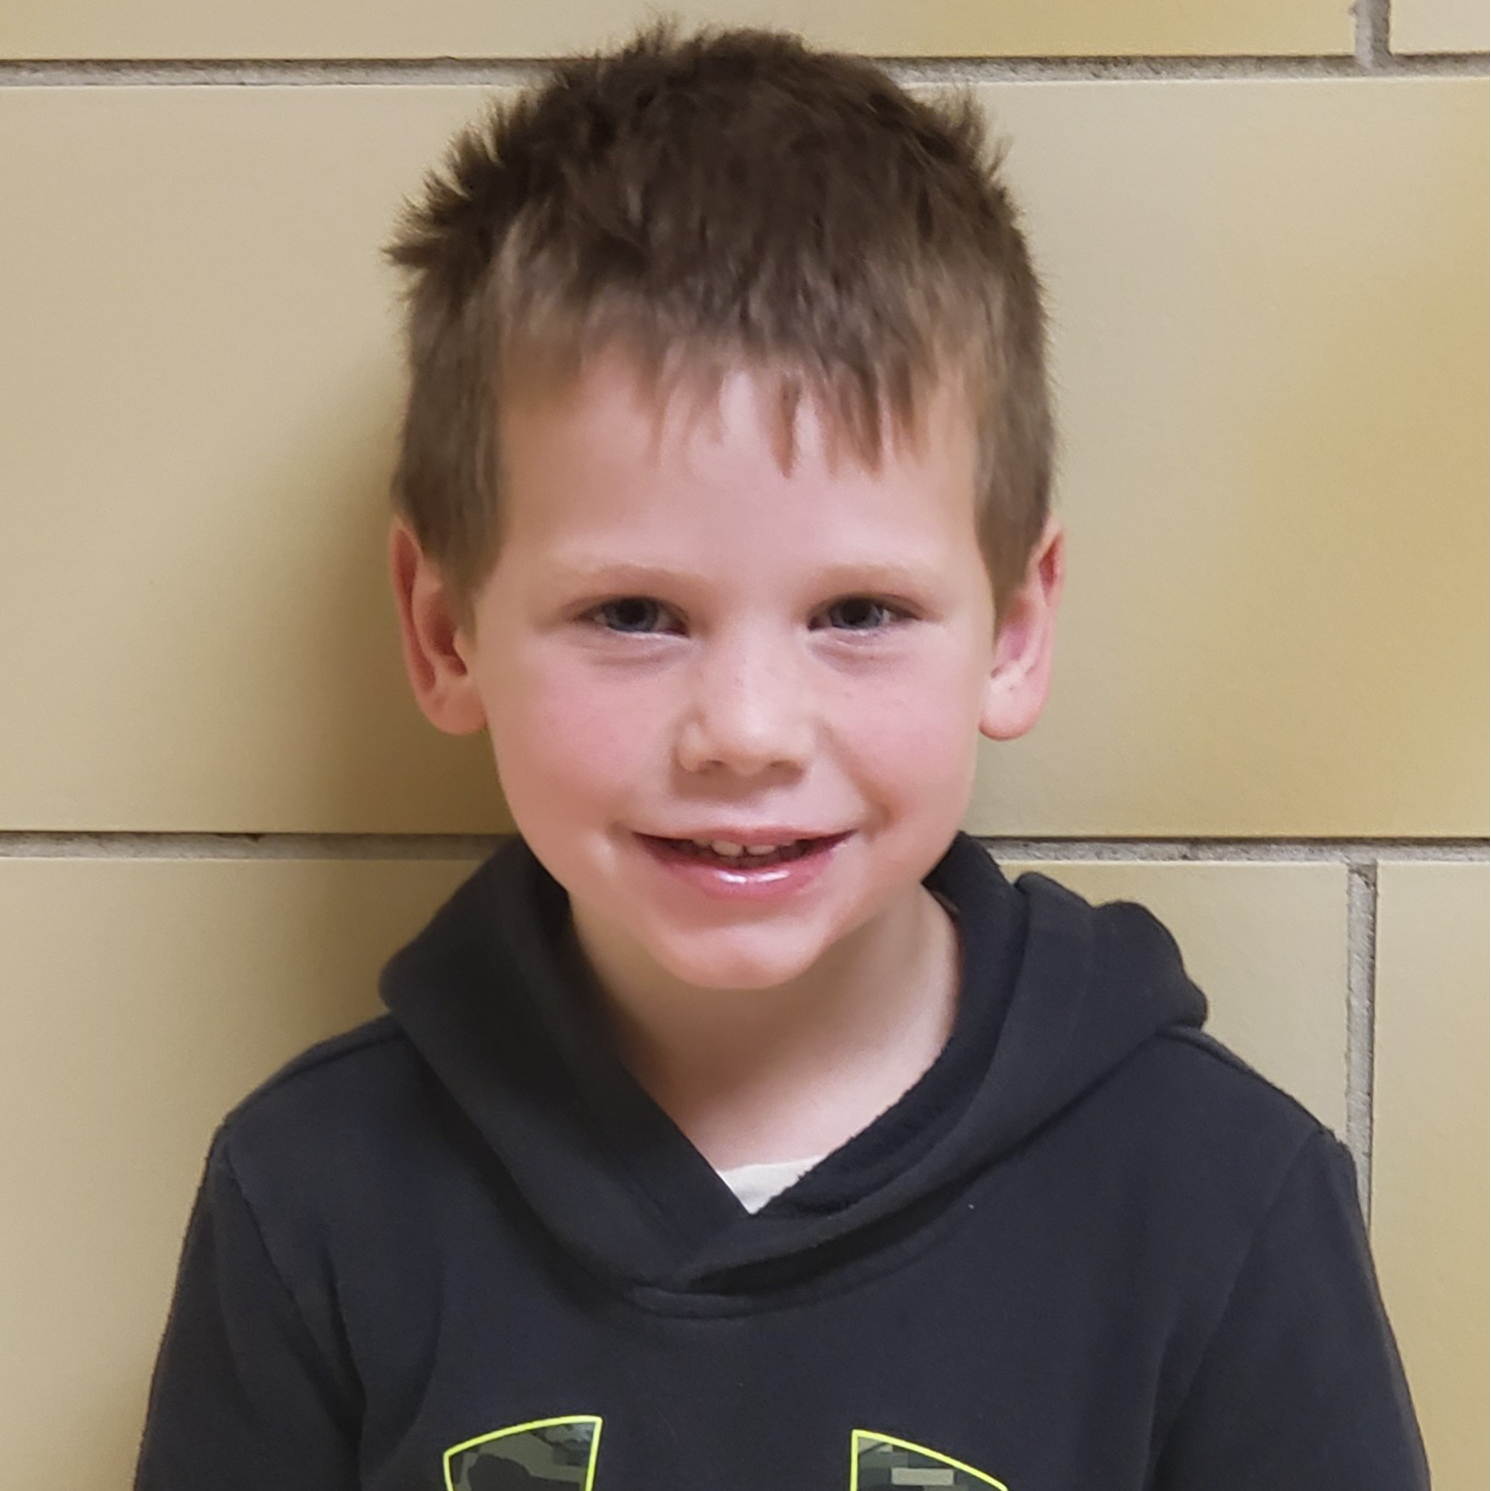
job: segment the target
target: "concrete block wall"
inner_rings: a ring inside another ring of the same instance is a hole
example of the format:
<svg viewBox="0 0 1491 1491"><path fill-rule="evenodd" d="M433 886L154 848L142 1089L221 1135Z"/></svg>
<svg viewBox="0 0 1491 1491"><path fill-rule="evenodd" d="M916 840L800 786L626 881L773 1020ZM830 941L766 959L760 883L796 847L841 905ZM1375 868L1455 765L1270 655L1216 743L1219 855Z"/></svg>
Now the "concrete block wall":
<svg viewBox="0 0 1491 1491"><path fill-rule="evenodd" d="M485 95L532 76L538 59L625 33L643 9L627 0L502 7L452 0L22 5L0 6L0 942L0 986L11 1037L0 1049L1 1480L126 1486L183 1225L212 1126L247 1089L306 1043L376 1012L375 972L509 825L481 742L438 737L406 698L380 556L398 385L392 279L376 255L402 197ZM1214 1029L1349 1141L1441 1491L1482 1491L1487 1483L1487 549L1486 10L1453 0L1149 0L1126 6L735 0L677 7L687 19L778 22L876 57L918 89L973 82L1002 132L1052 303L1071 560L1054 699L1029 740L985 751L968 825L1012 871L1038 866L1095 899L1141 899L1169 922L1214 1006Z"/></svg>

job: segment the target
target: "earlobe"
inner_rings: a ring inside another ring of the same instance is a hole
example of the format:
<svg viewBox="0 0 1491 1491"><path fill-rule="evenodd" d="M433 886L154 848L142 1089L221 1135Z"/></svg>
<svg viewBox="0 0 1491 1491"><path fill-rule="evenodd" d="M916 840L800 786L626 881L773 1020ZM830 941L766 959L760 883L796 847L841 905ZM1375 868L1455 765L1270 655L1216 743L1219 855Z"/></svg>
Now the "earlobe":
<svg viewBox="0 0 1491 1491"><path fill-rule="evenodd" d="M469 734L481 729L486 723L480 696L460 647L455 617L437 568L423 552L412 531L402 518L396 518L389 533L388 562L399 619L404 662L416 703L433 725L449 734Z"/></svg>
<svg viewBox="0 0 1491 1491"><path fill-rule="evenodd" d="M1021 587L1008 599L999 629L980 727L982 735L995 740L1015 739L1027 733L1038 721L1049 692L1054 646L1055 619L1064 581L1064 530L1053 516L1033 551Z"/></svg>

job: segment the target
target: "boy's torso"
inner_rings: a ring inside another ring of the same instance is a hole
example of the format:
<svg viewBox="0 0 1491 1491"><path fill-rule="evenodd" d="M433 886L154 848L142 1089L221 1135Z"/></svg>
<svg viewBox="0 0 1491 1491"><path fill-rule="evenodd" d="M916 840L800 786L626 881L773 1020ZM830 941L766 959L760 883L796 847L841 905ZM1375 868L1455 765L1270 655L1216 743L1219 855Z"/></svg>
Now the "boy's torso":
<svg viewBox="0 0 1491 1491"><path fill-rule="evenodd" d="M345 1366L365 1397L359 1462L367 1491L524 1486L800 1491L884 1485L1007 1486L1012 1491L1087 1491L1099 1466L1104 1486L1141 1488L1274 1186L1314 1127L1305 1116L1197 1037L1160 1039L1068 1114L950 1196L934 1197L800 1277L735 1296L604 1278L558 1249L511 1183L430 1089L403 1039L383 1021L363 1041L241 1114L226 1150L278 1267L319 1338L345 1344ZM1222 1134L1174 1121L1196 1107L1231 1122L1252 1151L1244 1168ZM382 1166L370 1163L366 1128L399 1133ZM314 1225L289 1223L306 1193L321 1195Z"/></svg>

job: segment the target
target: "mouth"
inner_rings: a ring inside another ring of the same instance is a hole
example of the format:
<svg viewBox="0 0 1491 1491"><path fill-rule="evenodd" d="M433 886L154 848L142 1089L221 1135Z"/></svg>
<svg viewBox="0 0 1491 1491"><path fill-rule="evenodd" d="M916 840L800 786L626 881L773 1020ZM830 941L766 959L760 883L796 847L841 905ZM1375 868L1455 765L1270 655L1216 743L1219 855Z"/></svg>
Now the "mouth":
<svg viewBox="0 0 1491 1491"><path fill-rule="evenodd" d="M736 844L723 851L691 839L673 839L641 834L637 836L660 853L670 857L710 864L745 872L790 862L824 851L850 836L847 832L836 835L796 839L774 847L757 846L749 848Z"/></svg>

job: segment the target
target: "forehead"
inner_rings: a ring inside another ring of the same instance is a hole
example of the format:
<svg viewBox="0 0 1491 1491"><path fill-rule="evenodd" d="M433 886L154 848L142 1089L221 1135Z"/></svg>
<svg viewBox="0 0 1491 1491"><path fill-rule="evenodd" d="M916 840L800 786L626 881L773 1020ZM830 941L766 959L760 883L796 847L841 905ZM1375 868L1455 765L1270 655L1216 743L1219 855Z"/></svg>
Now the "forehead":
<svg viewBox="0 0 1491 1491"><path fill-rule="evenodd" d="M885 419L878 459L866 460L850 433L798 382L799 398L787 401L792 378L738 364L703 373L651 379L634 360L614 351L588 360L577 374L561 382L517 387L503 400L501 431L504 544L551 548L579 542L635 548L648 544L696 551L707 545L721 561L799 550L871 548L912 548L934 562L972 541L976 457L973 421L962 389L950 383L929 391L904 427Z"/></svg>

